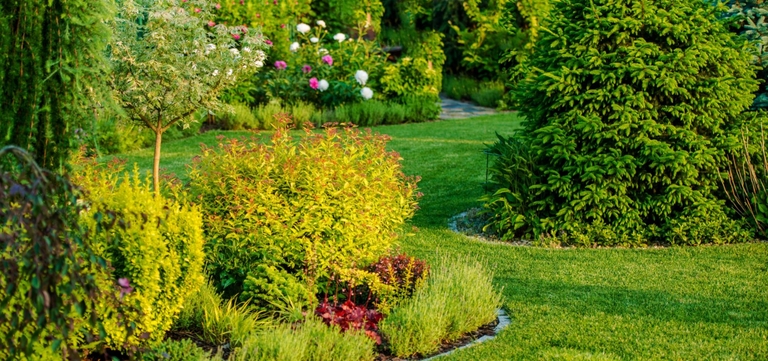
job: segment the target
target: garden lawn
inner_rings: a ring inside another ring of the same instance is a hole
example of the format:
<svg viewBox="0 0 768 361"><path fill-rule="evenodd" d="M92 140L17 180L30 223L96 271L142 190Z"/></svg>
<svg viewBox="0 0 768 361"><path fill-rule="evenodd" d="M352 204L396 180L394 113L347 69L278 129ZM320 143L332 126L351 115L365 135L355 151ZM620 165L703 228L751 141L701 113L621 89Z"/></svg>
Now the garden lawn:
<svg viewBox="0 0 768 361"><path fill-rule="evenodd" d="M392 136L391 147L402 155L406 173L422 175L420 209L412 222L419 230L401 241L403 249L417 256L434 260L437 254L472 255L484 260L495 270L495 284L503 289L504 303L512 318L512 324L495 339L448 356L444 360L742 360L768 360L768 243L749 243L740 245L638 249L550 249L483 243L451 232L447 226L448 218L477 205L485 178L486 158L482 151L484 144L494 141L496 131L505 135L511 134L520 122L513 113L468 119L379 127L374 130ZM216 144L216 133L207 133L198 137L165 144L161 165L182 176L191 158L199 152L198 143ZM144 170L150 169L152 155L150 149L123 155ZM248 135L244 132L224 132L229 136Z"/></svg>

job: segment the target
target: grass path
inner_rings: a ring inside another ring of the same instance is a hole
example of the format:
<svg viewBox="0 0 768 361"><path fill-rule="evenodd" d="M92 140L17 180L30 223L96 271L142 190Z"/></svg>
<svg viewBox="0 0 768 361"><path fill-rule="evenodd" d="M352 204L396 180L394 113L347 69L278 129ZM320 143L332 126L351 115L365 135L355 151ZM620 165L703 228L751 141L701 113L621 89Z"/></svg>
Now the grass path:
<svg viewBox="0 0 768 361"><path fill-rule="evenodd" d="M485 259L495 272L495 284L504 291L505 305L514 322L494 340L445 357L446 361L467 360L768 360L768 243L759 243L714 247L647 249L549 249L487 244L471 240L447 230L448 218L476 205L485 176L485 156L481 153L483 144L495 140L495 131L510 134L519 123L512 113L478 118L375 128L392 136L391 147L402 155L406 173L422 175L420 187L424 195L420 203L421 209L412 222L420 230L402 241L402 248L411 253L431 260L437 252ZM216 134L209 134L164 145L163 166L182 175L185 165L198 150L197 143L216 144ZM146 150L127 155L130 162L137 161L142 169L150 169L151 153ZM226 133L230 135L244 135L248 133Z"/></svg>

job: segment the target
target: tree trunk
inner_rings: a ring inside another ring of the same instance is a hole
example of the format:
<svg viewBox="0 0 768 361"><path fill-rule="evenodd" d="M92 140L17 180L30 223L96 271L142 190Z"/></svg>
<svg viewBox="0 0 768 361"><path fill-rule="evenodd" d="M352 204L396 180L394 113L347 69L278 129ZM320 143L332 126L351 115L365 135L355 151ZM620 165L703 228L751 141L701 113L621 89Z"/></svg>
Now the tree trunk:
<svg viewBox="0 0 768 361"><path fill-rule="evenodd" d="M163 131L161 127L158 127L155 131L156 138L154 154L153 173L153 183L154 191L156 196L160 196L159 177L159 169L162 135Z"/></svg>

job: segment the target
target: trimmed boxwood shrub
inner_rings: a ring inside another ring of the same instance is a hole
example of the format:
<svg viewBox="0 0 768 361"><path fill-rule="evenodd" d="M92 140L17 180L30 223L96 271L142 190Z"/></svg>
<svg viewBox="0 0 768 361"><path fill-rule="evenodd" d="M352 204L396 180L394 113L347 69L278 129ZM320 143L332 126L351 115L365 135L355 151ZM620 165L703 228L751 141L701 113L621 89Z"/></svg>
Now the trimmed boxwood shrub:
<svg viewBox="0 0 768 361"><path fill-rule="evenodd" d="M217 148L203 147L203 154L195 160L190 175L192 196L203 208L209 271L214 285L227 296L238 294L259 308L270 310L292 307L307 308L316 302L316 294L332 280L355 283L376 277L361 270L388 251L405 221L413 215L416 207L416 179L403 175L398 154L386 150L387 137L352 129L329 128L319 134L308 130L296 142L282 124L267 145L257 140L223 139Z"/></svg>
<svg viewBox="0 0 768 361"><path fill-rule="evenodd" d="M484 199L493 217L488 226L506 238L533 237L537 242L585 245L641 245L653 242L677 244L726 243L749 238L728 216L723 202L714 195L719 184L718 169L724 165L726 151L738 146L735 134L740 114L750 106L757 84L750 62L749 44L734 37L717 18L717 9L698 0L576 0L556 2L548 22L551 30L543 34L526 66L528 74L513 95L517 106L527 120L509 147L497 145L491 153L509 152L493 165L492 193ZM523 180L518 172L520 168L530 173Z"/></svg>
<svg viewBox="0 0 768 361"><path fill-rule="evenodd" d="M81 223L92 235L92 247L95 254L108 260L111 269L107 272L96 272L97 277L108 282L101 287L103 293L112 294L121 301L118 306L102 301L95 306L106 335L106 342L110 347L130 350L139 347L156 345L162 340L185 303L186 298L195 292L205 281L202 269L204 263L202 218L199 208L182 202L155 195L150 188L150 179L140 179L136 170L132 176L121 176L122 169L118 162L105 168L89 161L79 163L73 180L85 190L87 210L81 213ZM100 226L96 213L110 215L117 226L107 230ZM132 331L127 330L125 325L131 325Z"/></svg>

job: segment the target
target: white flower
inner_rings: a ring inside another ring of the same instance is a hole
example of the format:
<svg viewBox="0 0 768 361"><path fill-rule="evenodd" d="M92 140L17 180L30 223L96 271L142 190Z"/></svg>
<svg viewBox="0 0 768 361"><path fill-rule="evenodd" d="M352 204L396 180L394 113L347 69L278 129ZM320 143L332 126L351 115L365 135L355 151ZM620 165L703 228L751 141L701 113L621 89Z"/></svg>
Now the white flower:
<svg viewBox="0 0 768 361"><path fill-rule="evenodd" d="M355 74L355 78L360 85L365 85L368 79L368 73L362 70L358 70Z"/></svg>
<svg viewBox="0 0 768 361"><path fill-rule="evenodd" d="M263 61L259 60L256 60L254 63L254 65L258 68L260 68L264 66L264 65Z"/></svg>
<svg viewBox="0 0 768 361"><path fill-rule="evenodd" d="M218 76L219 72L218 70L214 70L214 73L213 71L212 76Z"/></svg>
<svg viewBox="0 0 768 361"><path fill-rule="evenodd" d="M311 27L308 25L303 23L299 23L296 28L299 33L305 34L311 30Z"/></svg>
<svg viewBox="0 0 768 361"><path fill-rule="evenodd" d="M366 100L368 100L372 98L373 96L373 92L370 88L366 87L365 87L361 89L361 96Z"/></svg>
<svg viewBox="0 0 768 361"><path fill-rule="evenodd" d="M193 63L191 67L193 69L191 70L196 70L197 68L197 67L196 63Z"/></svg>
<svg viewBox="0 0 768 361"><path fill-rule="evenodd" d="M313 43L318 43L319 41L320 40L316 37L312 37L311 39L310 37L310 41Z"/></svg>
<svg viewBox="0 0 768 361"><path fill-rule="evenodd" d="M227 76L232 76L233 72L233 69L228 69L227 74Z"/></svg>
<svg viewBox="0 0 768 361"><path fill-rule="evenodd" d="M239 50L235 48L230 48L232 49L229 49L232 54L232 55L236 57L240 55L240 54Z"/></svg>
<svg viewBox="0 0 768 361"><path fill-rule="evenodd" d="M300 44L297 42L295 42L291 44L289 49L290 49L291 52L296 52L300 48Z"/></svg>
<svg viewBox="0 0 768 361"><path fill-rule="evenodd" d="M216 49L216 45L212 44L207 44L206 46L205 55L209 54L212 51Z"/></svg>
<svg viewBox="0 0 768 361"><path fill-rule="evenodd" d="M329 84L327 80L323 79L318 82L318 90L323 91L327 90L329 86Z"/></svg>
<svg viewBox="0 0 768 361"><path fill-rule="evenodd" d="M333 39L337 40L339 42L343 42L346 38L345 34L341 33L336 33L338 34L334 35Z"/></svg>
<svg viewBox="0 0 768 361"><path fill-rule="evenodd" d="M245 47L241 50L245 53L250 53L251 51L252 50L248 47Z"/></svg>
<svg viewBox="0 0 768 361"><path fill-rule="evenodd" d="M266 59L266 57L267 57L265 52L261 50L257 50L256 53L256 59L260 61L262 61Z"/></svg>
<svg viewBox="0 0 768 361"><path fill-rule="evenodd" d="M326 23L322 20L318 20L317 23L317 25L323 28L327 27L326 26Z"/></svg>
<svg viewBox="0 0 768 361"><path fill-rule="evenodd" d="M319 55L323 55L328 53L328 50L324 48L319 48L317 52Z"/></svg>

